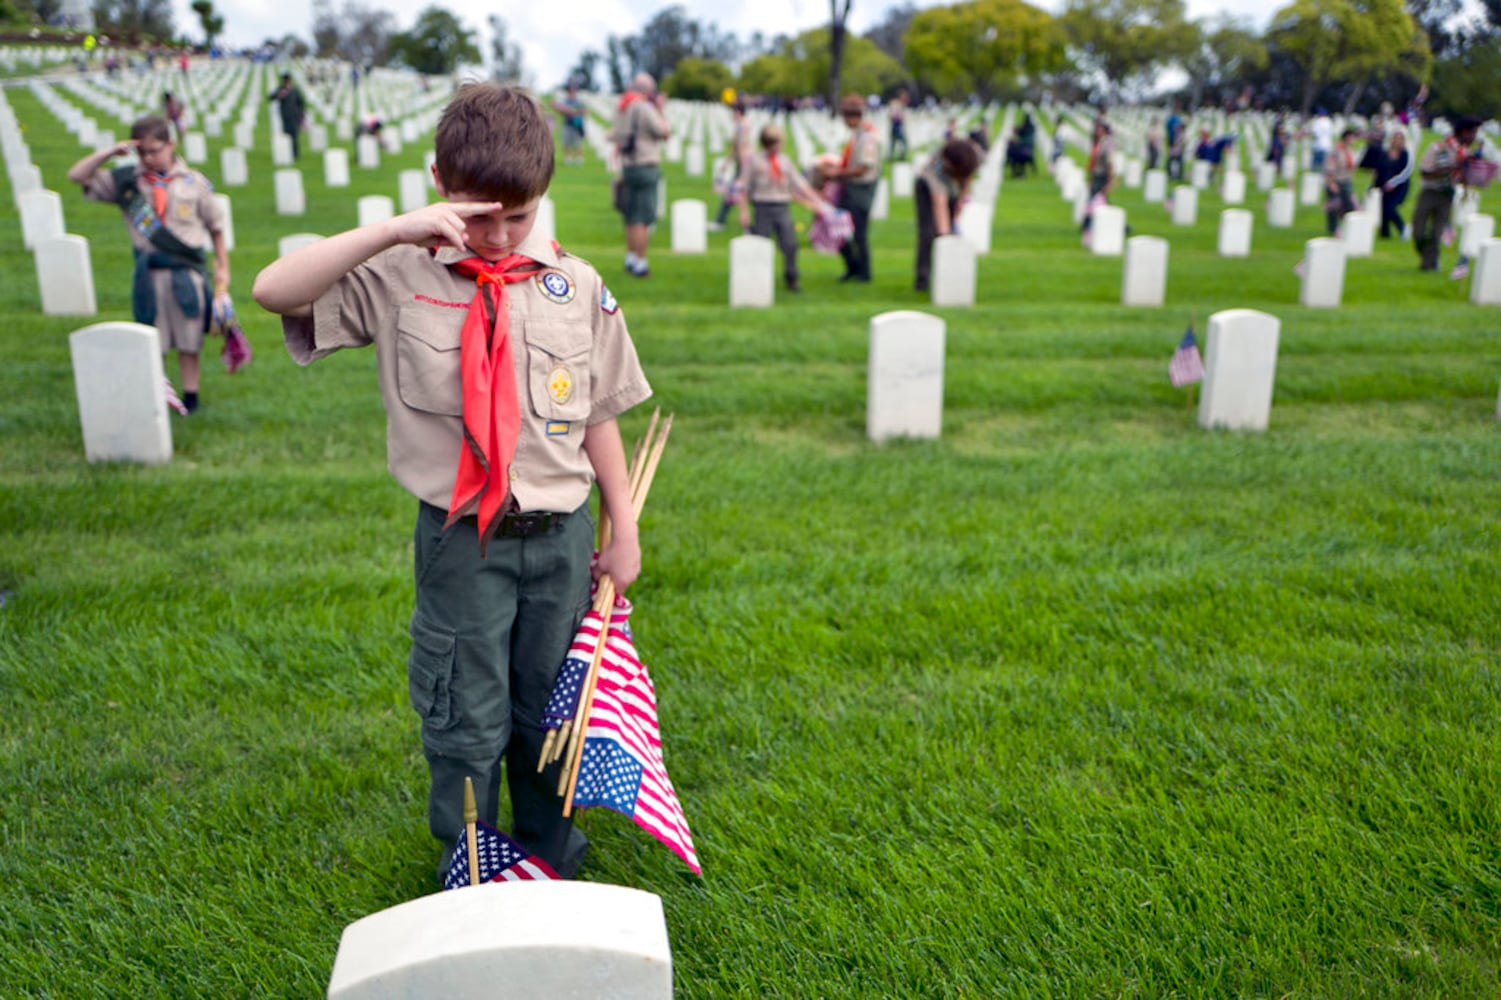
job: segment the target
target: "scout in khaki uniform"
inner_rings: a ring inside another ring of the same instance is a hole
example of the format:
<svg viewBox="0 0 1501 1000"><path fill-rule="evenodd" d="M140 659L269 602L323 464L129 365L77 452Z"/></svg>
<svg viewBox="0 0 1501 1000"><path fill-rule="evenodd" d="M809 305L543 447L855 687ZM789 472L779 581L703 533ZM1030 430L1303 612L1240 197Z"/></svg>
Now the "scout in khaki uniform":
<svg viewBox="0 0 1501 1000"><path fill-rule="evenodd" d="M67 178L83 186L85 198L119 205L125 217L136 259L132 293L134 320L158 328L162 351L178 351L184 405L190 412L197 409L203 339L210 320L213 303L206 290L204 246L212 241L214 256L214 294L228 292L230 275L222 214L208 179L176 157L170 121L154 115L134 122L129 139L87 155L69 169ZM106 170L107 160L135 151L140 162Z"/></svg>
<svg viewBox="0 0 1501 1000"><path fill-rule="evenodd" d="M631 88L621 97L609 137L614 144L621 172L618 207L624 217L626 242L625 268L632 275L643 278L649 275L648 246L651 227L656 223L658 209L657 196L661 157L660 143L669 137L671 129L662 111L665 101L652 75L642 72L633 79Z"/></svg>
<svg viewBox="0 0 1501 1000"><path fill-rule="evenodd" d="M830 178L839 180L840 190L837 206L850 212L854 225L854 234L841 249L847 272L839 280L869 282L872 276L869 240L869 219L881 171L880 142L872 125L864 119L865 103L861 96L852 94L842 99L840 107L841 115L852 132L842 153L838 168L830 172Z"/></svg>
<svg viewBox="0 0 1501 1000"><path fill-rule="evenodd" d="M587 500L596 480L614 531L596 566L623 591L639 574L640 556L617 415L651 395L618 306L595 269L532 232L538 204L554 172L553 145L544 110L522 90L478 83L461 89L446 108L436 131L434 177L446 201L326 239L270 264L257 278L253 294L262 307L283 315L284 338L295 361L305 364L345 347L374 344L387 419L389 469L418 500L415 534L416 602L407 677L430 773L429 827L446 852L438 868L440 880L461 829L464 778L474 779L481 821L495 823L504 761L517 841L566 876L576 871L588 842L561 813L556 763L538 775L544 708L577 626L589 605L594 528Z"/></svg>
<svg viewBox="0 0 1501 1000"><path fill-rule="evenodd" d="M742 226L756 235L775 238L783 254L785 283L789 291L800 291L797 263L798 239L790 209L791 201L796 200L820 216L834 208L816 193L782 150L785 135L779 126L770 123L760 131L762 151L749 159L746 171L746 196L754 210L754 224L750 223L742 206Z"/></svg>

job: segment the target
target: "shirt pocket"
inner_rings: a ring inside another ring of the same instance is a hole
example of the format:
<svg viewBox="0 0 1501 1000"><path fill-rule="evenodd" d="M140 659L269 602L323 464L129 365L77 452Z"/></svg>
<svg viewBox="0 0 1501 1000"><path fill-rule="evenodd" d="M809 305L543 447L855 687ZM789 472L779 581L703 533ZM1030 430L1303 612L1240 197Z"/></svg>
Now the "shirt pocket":
<svg viewBox="0 0 1501 1000"><path fill-rule="evenodd" d="M538 417L547 420L573 421L586 419L590 414L591 376L589 365L592 335L587 325L529 320L525 325L525 337L528 360L528 387L532 408Z"/></svg>
<svg viewBox="0 0 1501 1000"><path fill-rule="evenodd" d="M413 410L448 416L463 416L463 399L461 356L461 340L464 312L444 309L441 313L435 308L418 308L408 305L401 308L397 321L397 389L402 402Z"/></svg>

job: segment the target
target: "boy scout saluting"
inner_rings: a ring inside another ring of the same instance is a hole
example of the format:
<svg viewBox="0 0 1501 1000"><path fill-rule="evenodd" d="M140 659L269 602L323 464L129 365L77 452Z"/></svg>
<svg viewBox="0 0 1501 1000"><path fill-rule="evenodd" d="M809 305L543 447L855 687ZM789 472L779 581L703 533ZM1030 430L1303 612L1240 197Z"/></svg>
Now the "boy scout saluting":
<svg viewBox="0 0 1501 1000"><path fill-rule="evenodd" d="M86 199L117 204L122 210L135 253L132 302L135 321L158 328L161 351L177 350L185 407L190 413L198 408L201 369L200 356L212 306L205 292L205 244L213 241L215 294L226 293L231 282L222 210L212 197L213 189L208 179L176 157L170 122L162 116L148 116L134 122L129 139L85 156L68 170L68 179L83 186ZM104 169L108 159L136 152L139 163Z"/></svg>
<svg viewBox="0 0 1501 1000"><path fill-rule="evenodd" d="M482 821L496 822L502 755L506 764L516 841L567 877L576 871L588 842L562 815L556 764L538 775L544 707L589 599L593 526L587 499L596 480L614 532L597 565L623 592L639 574L640 554L617 415L651 395L617 304L594 268L533 232L537 206L554 172L553 139L542 107L522 90L475 83L458 91L436 128L434 174L443 202L322 240L271 264L256 279L252 294L264 308L283 315L284 337L294 360L304 365L341 348L376 344L380 387L388 417L388 467L399 482L419 499L415 533L416 604L407 676L430 773L429 826L446 851L437 869L441 880L461 829L464 778L473 776Z"/></svg>

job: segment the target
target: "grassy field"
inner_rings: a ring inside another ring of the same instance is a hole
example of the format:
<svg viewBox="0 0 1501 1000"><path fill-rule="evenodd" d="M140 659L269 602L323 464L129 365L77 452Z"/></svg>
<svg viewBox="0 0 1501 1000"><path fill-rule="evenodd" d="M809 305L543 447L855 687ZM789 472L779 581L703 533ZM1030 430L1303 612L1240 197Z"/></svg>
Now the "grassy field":
<svg viewBox="0 0 1501 1000"><path fill-rule="evenodd" d="M1119 307L1120 260L1087 255L1050 181L1006 182L976 309L941 311L949 326L942 439L872 446L863 435L868 320L878 312L926 306L911 290L912 204L898 200L875 230L875 284L838 285L839 260L805 252L805 291L767 311L727 310L727 232L701 257L673 257L659 232L649 280L627 278L602 167L562 168L553 189L562 243L597 263L621 301L660 404L677 422L642 524L645 572L633 591L637 640L659 688L666 752L705 866L702 880L626 819L602 810L583 819L595 847L582 877L648 889L664 899L680 998L1487 997L1501 993L1501 572L1498 312L1467 305L1465 284L1418 272L1410 245L1379 243L1374 258L1350 262L1343 309L1302 310L1292 267L1323 217L1303 208L1293 232L1257 226L1250 260L1215 256L1216 196L1206 193L1192 231L1125 191L1132 230L1172 239L1167 308ZM307 218L275 217L264 118L249 187L230 190L235 202L234 288L257 359L233 378L208 359L202 412L174 423L175 461L154 469L84 462L66 333L93 320L43 316L7 188L0 205L0 514L0 880L0 995L39 997L320 996L343 926L430 890L435 850L423 823L425 775L405 682L413 502L387 475L373 352L347 352L300 371L247 291L284 233L349 228L358 194L396 194L395 169L420 166L420 147L332 192L306 152ZM1190 318L1240 306L1283 319L1271 430L1263 434L1206 433L1166 375L1167 361ZM64 193L69 231L90 237L101 318L128 318L128 250L115 210L85 203L63 178L82 151L25 90L9 90L47 185ZM668 167L672 197L711 197L707 183ZM630 438L645 428L646 407L622 421Z"/></svg>

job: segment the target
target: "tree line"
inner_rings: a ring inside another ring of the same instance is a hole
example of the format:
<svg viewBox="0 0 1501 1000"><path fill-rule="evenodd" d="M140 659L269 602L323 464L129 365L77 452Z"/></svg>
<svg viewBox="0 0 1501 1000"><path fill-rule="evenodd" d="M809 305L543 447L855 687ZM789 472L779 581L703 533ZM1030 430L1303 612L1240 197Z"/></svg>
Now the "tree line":
<svg viewBox="0 0 1501 1000"><path fill-rule="evenodd" d="M824 95L832 102L844 91L946 100L1035 98L1047 94L1061 100L1111 103L1176 97L1193 106L1216 104L1310 111L1319 106L1350 112L1388 101L1402 106L1425 84L1431 88L1430 111L1501 116L1501 0L1481 0L1476 8L1457 0L1293 0L1276 11L1265 29L1226 14L1190 20L1184 0L1068 0L1056 16L1024 0L972 0L920 9L909 2L890 8L874 28L857 36L847 29L851 0L830 0L827 23L795 34L753 33L745 39L692 17L681 4L661 8L633 35L608 35L602 48L582 50L566 77L583 88L622 90L636 72L651 72L671 97L716 100L728 87L777 99ZM451 11L436 5L423 9L411 31L397 32L392 13L359 0L313 0L311 40L291 34L265 42L286 55L341 58L363 66L398 65L435 75L486 62L498 79L523 80L522 52L499 15L489 15L489 54L483 57L473 35ZM176 36L170 0L94 0L97 31L138 39L192 41ZM60 0L0 0L0 22L47 24L57 15ZM211 46L225 24L210 0L194 0L203 44Z"/></svg>

